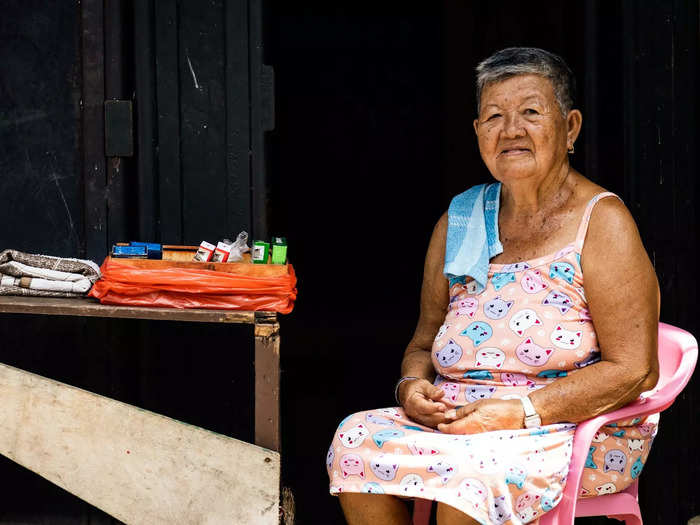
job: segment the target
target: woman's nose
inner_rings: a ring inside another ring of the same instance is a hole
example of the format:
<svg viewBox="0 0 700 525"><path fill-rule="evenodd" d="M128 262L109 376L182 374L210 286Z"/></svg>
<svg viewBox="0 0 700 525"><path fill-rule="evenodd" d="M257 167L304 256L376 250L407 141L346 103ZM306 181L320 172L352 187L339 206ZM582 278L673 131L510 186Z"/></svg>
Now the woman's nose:
<svg viewBox="0 0 700 525"><path fill-rule="evenodd" d="M524 136L525 132L522 123L522 121L519 114L514 112L504 114L504 135L508 138L515 138L519 137Z"/></svg>

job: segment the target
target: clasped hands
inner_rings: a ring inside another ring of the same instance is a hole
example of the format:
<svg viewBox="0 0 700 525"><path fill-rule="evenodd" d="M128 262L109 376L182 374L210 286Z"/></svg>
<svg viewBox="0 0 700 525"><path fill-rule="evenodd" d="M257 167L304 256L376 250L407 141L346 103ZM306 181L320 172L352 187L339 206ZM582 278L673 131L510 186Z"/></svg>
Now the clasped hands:
<svg viewBox="0 0 700 525"><path fill-rule="evenodd" d="M448 409L442 400L446 391L424 379L416 379L402 383L399 394L399 398L407 416L418 423L433 428L437 428L440 432L454 434L473 434L498 430L517 429L524 429L524 410L521 402L517 399L504 400L500 399L482 399L455 409Z"/></svg>

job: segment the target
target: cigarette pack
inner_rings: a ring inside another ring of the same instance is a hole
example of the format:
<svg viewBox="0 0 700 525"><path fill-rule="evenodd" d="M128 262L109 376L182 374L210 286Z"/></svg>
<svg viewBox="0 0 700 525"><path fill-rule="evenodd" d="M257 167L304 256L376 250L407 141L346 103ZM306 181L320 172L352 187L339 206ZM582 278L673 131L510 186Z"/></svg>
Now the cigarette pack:
<svg viewBox="0 0 700 525"><path fill-rule="evenodd" d="M209 262L212 258L214 252L216 248L213 244L209 243L206 241L202 241L194 257L194 261L205 262Z"/></svg>
<svg viewBox="0 0 700 525"><path fill-rule="evenodd" d="M267 264L269 254L269 250L270 244L264 241L257 240L253 242L252 256L252 260L254 264Z"/></svg>
<svg viewBox="0 0 700 525"><path fill-rule="evenodd" d="M285 264L287 259L287 245L285 237L272 237L271 258L271 264Z"/></svg>
<svg viewBox="0 0 700 525"><path fill-rule="evenodd" d="M124 246L114 245L112 249L112 257L117 258L147 258L148 254L147 248L144 246Z"/></svg>

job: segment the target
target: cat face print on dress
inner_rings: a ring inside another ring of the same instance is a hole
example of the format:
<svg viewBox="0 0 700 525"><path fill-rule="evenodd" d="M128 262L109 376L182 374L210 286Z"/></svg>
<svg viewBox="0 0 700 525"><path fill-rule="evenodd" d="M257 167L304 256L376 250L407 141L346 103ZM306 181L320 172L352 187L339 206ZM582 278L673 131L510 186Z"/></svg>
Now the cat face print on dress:
<svg viewBox="0 0 700 525"><path fill-rule="evenodd" d="M439 341L446 334L450 327L450 325L448 324L443 324L439 329L435 337L434 341Z"/></svg>
<svg viewBox="0 0 700 525"><path fill-rule="evenodd" d="M606 452L604 459L604 465L603 472L613 471L617 471L623 474L627 463L627 458L626 454L622 451L617 449L613 449Z"/></svg>
<svg viewBox="0 0 700 525"><path fill-rule="evenodd" d="M431 447L425 447L419 446L415 441L408 444L408 448L412 455L435 455L439 454L439 451Z"/></svg>
<svg viewBox="0 0 700 525"><path fill-rule="evenodd" d="M366 482L361 489L361 493L381 494L385 494L384 490L379 483L375 482Z"/></svg>
<svg viewBox="0 0 700 525"><path fill-rule="evenodd" d="M589 352L587 357L581 361L575 362L574 365L577 368L583 368L590 365L600 361L601 359L601 355L600 351L596 348L590 348Z"/></svg>
<svg viewBox="0 0 700 525"><path fill-rule="evenodd" d="M448 483L451 478L455 475L456 471L456 466L444 460L442 460L437 462L429 464L426 470L431 473L435 474L440 477L443 484Z"/></svg>
<svg viewBox="0 0 700 525"><path fill-rule="evenodd" d="M457 398L459 394L459 384L450 382L442 382L439 386L445 393L445 397L456 403Z"/></svg>
<svg viewBox="0 0 700 525"><path fill-rule="evenodd" d="M404 495L420 495L424 490L424 481L422 477L416 474L408 474L401 479L400 484L401 490Z"/></svg>
<svg viewBox="0 0 700 525"><path fill-rule="evenodd" d="M519 336L523 335L525 331L533 326L539 326L543 323L537 316L535 311L531 309L524 309L514 313L509 322L509 328Z"/></svg>
<svg viewBox="0 0 700 525"><path fill-rule="evenodd" d="M492 474L497 472L501 467L501 461L499 452L492 450L482 451L478 455L470 454L469 457L472 463L480 474Z"/></svg>
<svg viewBox="0 0 700 525"><path fill-rule="evenodd" d="M524 374L518 373L504 372L506 373L501 373L501 381L504 385L513 386L528 386L535 383L528 379Z"/></svg>
<svg viewBox="0 0 700 525"><path fill-rule="evenodd" d="M493 380L494 378L493 374L487 370L469 370L463 374L463 378L477 379L482 380Z"/></svg>
<svg viewBox="0 0 700 525"><path fill-rule="evenodd" d="M466 387L465 395L467 402L474 402L480 399L487 399L491 397L497 388L486 385L471 385Z"/></svg>
<svg viewBox="0 0 700 525"><path fill-rule="evenodd" d="M549 359L553 353L552 349L541 347L533 342L531 338L528 338L516 347L516 355L521 362L531 366L543 366Z"/></svg>
<svg viewBox="0 0 700 525"><path fill-rule="evenodd" d="M377 447L382 448L385 442L400 438L405 435L403 431L398 430L386 429L387 430L382 430L373 434L372 439L377 446Z"/></svg>
<svg viewBox="0 0 700 525"><path fill-rule="evenodd" d="M377 477L385 481L390 481L394 479L398 470L398 464L392 460L392 457L385 454L381 454L371 459L370 468Z"/></svg>
<svg viewBox="0 0 700 525"><path fill-rule="evenodd" d="M327 460L326 458L327 469L331 469L335 457L335 453L333 449L333 445L331 444L327 453Z"/></svg>
<svg viewBox="0 0 700 525"><path fill-rule="evenodd" d="M520 495L517 499L515 508L516 512L520 512L526 508L532 506L540 500L540 495L533 492L528 491Z"/></svg>
<svg viewBox="0 0 700 525"><path fill-rule="evenodd" d="M613 483L609 482L602 485L595 487L595 489L598 495L602 495L611 494L615 493L617 490L616 486Z"/></svg>
<svg viewBox="0 0 700 525"><path fill-rule="evenodd" d="M365 478L364 463L361 457L356 454L346 454L340 457L339 465L344 479L352 475L356 475L363 479Z"/></svg>
<svg viewBox="0 0 700 525"><path fill-rule="evenodd" d="M490 338L493 333L492 327L488 323L482 322L473 322L459 334L470 338L475 346L478 346Z"/></svg>
<svg viewBox="0 0 700 525"><path fill-rule="evenodd" d="M344 432L337 434L342 444L346 448L358 448L369 434L368 430L362 423Z"/></svg>
<svg viewBox="0 0 700 525"><path fill-rule="evenodd" d="M384 425L389 426L396 425L394 421L386 417L370 413L367 413L365 417L367 422L378 425Z"/></svg>
<svg viewBox="0 0 700 525"><path fill-rule="evenodd" d="M485 303L483 309L486 316L492 319L496 320L501 319L507 315L514 302L515 301L505 301L498 296L495 297L495 298Z"/></svg>
<svg viewBox="0 0 700 525"><path fill-rule="evenodd" d="M507 468L505 474L505 480L506 484L512 484L516 486L521 490L526 478L526 471L523 466L517 465L512 465Z"/></svg>
<svg viewBox="0 0 700 525"><path fill-rule="evenodd" d="M557 325L550 335L550 339L553 344L558 347L567 350L574 350L580 346L583 333L580 331L571 331L564 329L561 325Z"/></svg>
<svg viewBox="0 0 700 525"><path fill-rule="evenodd" d="M591 446L589 449L587 457L585 464L585 468L596 469L598 468L593 459L593 454L596 449L596 447Z"/></svg>
<svg viewBox="0 0 700 525"><path fill-rule="evenodd" d="M453 339L449 339L448 343L436 353L436 358L440 367L448 367L453 365L461 359L463 352L461 346L456 343Z"/></svg>
<svg viewBox="0 0 700 525"><path fill-rule="evenodd" d="M555 495L552 491L546 490L541 499L541 506L543 511L547 512L554 508L559 502L562 496L562 494Z"/></svg>
<svg viewBox="0 0 700 525"><path fill-rule="evenodd" d="M499 272L494 274L491 278L491 282L497 292L506 285L510 283L515 281L515 274L511 272Z"/></svg>
<svg viewBox="0 0 700 525"><path fill-rule="evenodd" d="M505 360L505 353L500 349L493 347L484 347L476 352L475 367L494 368L501 368Z"/></svg>
<svg viewBox="0 0 700 525"><path fill-rule="evenodd" d="M457 496L465 499L471 503L476 509L485 509L486 505L488 492L485 485L479 480L475 478L465 478L459 485L457 489Z"/></svg>
<svg viewBox="0 0 700 525"><path fill-rule="evenodd" d="M511 515L509 511L505 496L500 496L496 497L495 496L490 508L489 515L492 522L496 525L502 525L510 519Z"/></svg>
<svg viewBox="0 0 700 525"><path fill-rule="evenodd" d="M640 451L640 453L643 449L644 440L640 439L627 439L628 447L630 453L636 450Z"/></svg>
<svg viewBox="0 0 700 525"><path fill-rule="evenodd" d="M527 270L524 274L521 280L521 286L525 292L531 294L535 294L545 290L548 286L542 279L541 272L538 270Z"/></svg>
<svg viewBox="0 0 700 525"><path fill-rule="evenodd" d="M575 272L574 268L571 264L564 262L555 262L550 265L550 269L549 276L552 279L558 278L563 280L570 284L573 284L574 276Z"/></svg>
<svg viewBox="0 0 700 525"><path fill-rule="evenodd" d="M552 306L558 309L562 314L566 314L570 310L573 305L572 301L569 296L562 292L557 290L552 290L554 291L550 291L542 303L543 305Z"/></svg>
<svg viewBox="0 0 700 525"><path fill-rule="evenodd" d="M636 479L641 473L645 464L642 461L640 455L635 461L632 466L630 470L630 474L632 479Z"/></svg>
<svg viewBox="0 0 700 525"><path fill-rule="evenodd" d="M515 263L507 264L501 268L501 272L508 273L512 273L524 271L530 269L531 266L526 262L519 262Z"/></svg>
<svg viewBox="0 0 700 525"><path fill-rule="evenodd" d="M531 507L527 507L522 511L517 514L522 523L526 524L532 522L537 516L537 512Z"/></svg>
<svg viewBox="0 0 700 525"><path fill-rule="evenodd" d="M456 306L456 316L466 316L472 318L477 310L479 302L478 299L471 297L467 298L456 301L456 304L452 307L455 308Z"/></svg>
<svg viewBox="0 0 700 525"><path fill-rule="evenodd" d="M385 416L393 418L398 419L402 417L401 413L395 408L391 407L387 407L389 408L383 408L375 410L377 412Z"/></svg>
<svg viewBox="0 0 700 525"><path fill-rule="evenodd" d="M603 442L609 437L606 433L599 430L595 434L592 441L598 443Z"/></svg>

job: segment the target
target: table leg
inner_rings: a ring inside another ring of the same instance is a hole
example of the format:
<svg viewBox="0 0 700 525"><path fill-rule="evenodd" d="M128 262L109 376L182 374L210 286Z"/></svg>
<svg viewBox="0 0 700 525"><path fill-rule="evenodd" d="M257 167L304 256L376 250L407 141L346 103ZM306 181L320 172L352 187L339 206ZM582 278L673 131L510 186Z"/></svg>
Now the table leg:
<svg viewBox="0 0 700 525"><path fill-rule="evenodd" d="M280 419L280 344L279 325L276 313L256 313L255 325L255 416L254 420L255 430L254 440L257 445L280 452L281 448Z"/></svg>

